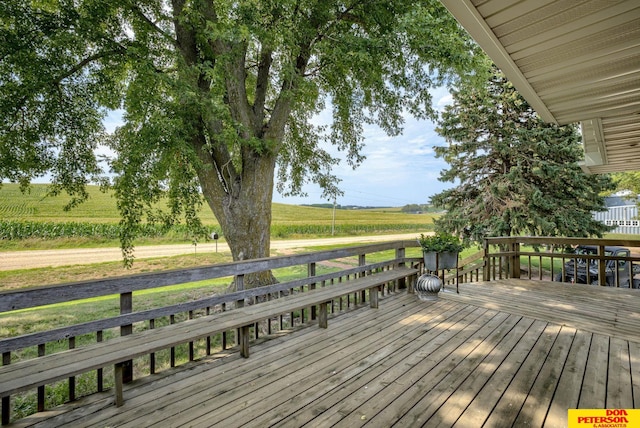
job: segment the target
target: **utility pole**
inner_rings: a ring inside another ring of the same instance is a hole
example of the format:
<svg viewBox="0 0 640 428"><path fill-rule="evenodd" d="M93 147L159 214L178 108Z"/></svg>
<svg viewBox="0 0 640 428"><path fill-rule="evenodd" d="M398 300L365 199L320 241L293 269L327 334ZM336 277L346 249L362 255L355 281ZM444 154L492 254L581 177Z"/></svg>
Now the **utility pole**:
<svg viewBox="0 0 640 428"><path fill-rule="evenodd" d="M336 205L336 199L334 198L333 208L332 225L332 236L334 236L335 232L335 223Z"/></svg>

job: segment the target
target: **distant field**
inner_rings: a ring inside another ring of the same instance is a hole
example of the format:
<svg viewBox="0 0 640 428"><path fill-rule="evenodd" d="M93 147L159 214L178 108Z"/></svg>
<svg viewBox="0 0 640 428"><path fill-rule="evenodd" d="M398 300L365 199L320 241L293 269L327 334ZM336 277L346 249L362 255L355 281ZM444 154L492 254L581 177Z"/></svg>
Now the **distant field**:
<svg viewBox="0 0 640 428"><path fill-rule="evenodd" d="M0 239L24 239L16 237L42 226L50 230L44 234L54 236L54 228L58 231L62 228L72 230L109 230L109 236L98 236L108 240L114 239L112 232L120 218L116 206L116 201L112 193L104 193L96 186L88 186L89 200L66 213L63 208L68 201L68 196L47 197L47 184L34 184L28 194L22 194L16 184L3 184L0 190L0 228L5 228L5 233L0 230ZM334 223L336 235L388 233L407 231L424 231L431 228L433 214L406 214L401 212L399 208L389 208L354 210L335 210L335 224L333 209L273 203L272 236L276 238L315 235L326 235L331 233L331 228ZM204 226L218 230L219 224L205 204L200 213ZM73 237L82 236L82 232L73 232ZM11 234L6 232L7 228L13 228ZM43 238L39 234L34 237Z"/></svg>
<svg viewBox="0 0 640 428"><path fill-rule="evenodd" d="M63 211L64 206L68 201L68 196L46 197L47 185L36 183L28 194L21 194L18 184L5 184L0 187L0 217L4 219L36 221L67 222L71 221L99 223L119 223L119 214L116 207L116 201L112 193L102 193L97 186L88 186L89 200L68 212ZM379 209L351 210L336 210L336 222L380 224L391 223L419 224L430 223L433 216L429 214L406 214L401 212L399 208L381 208ZM273 224L332 224L332 209L273 203ZM203 206L200 216L205 225L218 225L217 221L207 206Z"/></svg>

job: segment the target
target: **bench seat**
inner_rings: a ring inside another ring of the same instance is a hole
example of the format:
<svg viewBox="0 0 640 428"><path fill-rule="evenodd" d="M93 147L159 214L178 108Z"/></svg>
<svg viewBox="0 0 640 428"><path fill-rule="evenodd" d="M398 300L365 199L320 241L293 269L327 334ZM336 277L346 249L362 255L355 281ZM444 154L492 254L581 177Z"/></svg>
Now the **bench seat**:
<svg viewBox="0 0 640 428"><path fill-rule="evenodd" d="M0 367L0 396L4 397L86 372L115 364L115 401L118 406L123 405L122 380L122 363L131 359L230 330L239 329L240 354L245 357L249 357L249 327L257 322L282 314L313 306L319 305L318 319L320 327L327 328L327 304L333 300L345 295L366 290L370 291L370 307L378 308L378 287L389 282L417 275L418 269L403 267L398 267L394 269L372 274L362 277L261 303L214 314L154 329L147 330L81 347L7 365Z"/></svg>

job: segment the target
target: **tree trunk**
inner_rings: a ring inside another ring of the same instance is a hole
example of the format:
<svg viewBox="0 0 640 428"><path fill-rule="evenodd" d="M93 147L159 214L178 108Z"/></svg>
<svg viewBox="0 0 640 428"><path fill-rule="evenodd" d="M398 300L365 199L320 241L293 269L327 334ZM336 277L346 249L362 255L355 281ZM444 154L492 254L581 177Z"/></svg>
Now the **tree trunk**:
<svg viewBox="0 0 640 428"><path fill-rule="evenodd" d="M250 157L246 157L238 183L226 188L214 166L209 163L198 171L199 179L205 199L219 222L224 236L230 248L234 261L270 257L270 229L272 214L272 198L274 181L275 161L275 155L256 154ZM269 270L261 273L247 275L244 280L245 288L252 288L278 282ZM201 159L212 159L205 153L201 153Z"/></svg>
<svg viewBox="0 0 640 428"><path fill-rule="evenodd" d="M218 221L235 261L269 257L271 214L276 158L285 134L285 127L291 112L293 95L309 61L311 40L304 40L294 62L297 72L285 79L267 121L265 115L272 55L270 48L266 45L260 53L258 78L253 102L248 101L246 59L249 44L245 41L233 41L212 38L205 44L198 44L198 35L193 27L186 25L179 19L183 12L184 0L173 0L176 35L179 50L187 67L184 71L186 81L193 75L194 68L211 69L222 68L224 76L224 101L228 109L229 119L213 111L194 115L192 111L185 110L184 122L192 125L192 145L200 161L196 168L203 195ZM199 69L194 86L197 95L196 108L208 108L211 88L216 85L209 74ZM246 289L277 282L270 271L245 276L244 282ZM213 2L202 2L198 4L205 19L214 23L218 21ZM231 141L224 131L229 131L229 121L239 141Z"/></svg>

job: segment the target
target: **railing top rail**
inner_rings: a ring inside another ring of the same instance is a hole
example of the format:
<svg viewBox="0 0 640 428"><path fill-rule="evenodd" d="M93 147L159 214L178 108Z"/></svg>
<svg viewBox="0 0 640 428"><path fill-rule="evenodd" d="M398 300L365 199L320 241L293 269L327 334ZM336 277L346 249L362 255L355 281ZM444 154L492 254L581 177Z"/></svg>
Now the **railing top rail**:
<svg viewBox="0 0 640 428"><path fill-rule="evenodd" d="M518 236L513 237L490 237L485 239L489 245L493 245L514 243L538 245L546 245L550 244L559 245L586 245L607 246L640 247L640 240L624 239L612 239L590 238L562 237Z"/></svg>
<svg viewBox="0 0 640 428"><path fill-rule="evenodd" d="M211 265L202 267L139 274L105 279L6 291L0 292L0 312L9 311L101 296L125 293L185 283L243 275L275 269L376 252L419 246L417 241L408 240L404 241L393 241L294 255L282 256Z"/></svg>

